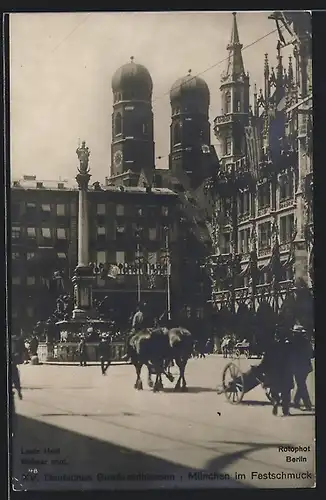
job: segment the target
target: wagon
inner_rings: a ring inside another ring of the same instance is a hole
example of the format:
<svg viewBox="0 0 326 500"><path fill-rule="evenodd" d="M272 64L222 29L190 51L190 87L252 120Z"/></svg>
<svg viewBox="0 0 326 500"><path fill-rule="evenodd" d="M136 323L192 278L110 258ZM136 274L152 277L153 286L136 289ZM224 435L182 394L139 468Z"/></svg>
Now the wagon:
<svg viewBox="0 0 326 500"><path fill-rule="evenodd" d="M225 367L222 374L222 385L217 388L217 393L220 394L224 393L228 402L235 405L241 402L245 394L249 392L259 385L261 385L265 391L266 396L269 401L272 401L270 386L268 388L266 377L260 365L252 365L250 369L247 372L243 373L238 365L230 361Z"/></svg>
<svg viewBox="0 0 326 500"><path fill-rule="evenodd" d="M262 354L261 350L257 344L248 342L249 341L244 341L240 342L237 342L233 348L231 355L232 359L236 358L238 359L241 357L250 358L254 357L261 358Z"/></svg>
<svg viewBox="0 0 326 500"><path fill-rule="evenodd" d="M243 342L237 342L234 347L232 355L233 357L240 358L242 354L243 355L247 358L249 358L250 354L250 343L246 341L241 341Z"/></svg>

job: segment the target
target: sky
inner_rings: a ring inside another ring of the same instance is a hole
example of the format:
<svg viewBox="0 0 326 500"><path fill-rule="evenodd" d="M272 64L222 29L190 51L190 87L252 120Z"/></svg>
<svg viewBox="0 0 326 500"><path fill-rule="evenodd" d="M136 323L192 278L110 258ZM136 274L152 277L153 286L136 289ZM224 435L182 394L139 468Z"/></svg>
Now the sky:
<svg viewBox="0 0 326 500"><path fill-rule="evenodd" d="M156 168L168 168L170 113L169 91L173 83L191 69L193 75L198 74L207 82L211 93L210 116L211 125L220 111L220 75L226 69L227 45L230 39L232 24L232 12L170 12L157 12L139 13L24 13L10 14L10 109L11 143L11 176L13 180L26 175L36 175L39 180L73 180L77 172L78 161L76 151L79 140L85 140L91 151L90 164L92 180L103 182L110 171L110 159L112 99L111 80L115 71L133 56L135 61L146 66L152 76L155 147L156 163ZM276 63L277 32L273 33L250 47L244 48L275 29L275 23L268 19L269 12L239 12L237 17L240 40L244 47L243 54L245 70L249 72L252 89L255 82L261 88L263 75L264 54L269 53L271 67ZM212 144L218 144L212 130L211 137Z"/></svg>

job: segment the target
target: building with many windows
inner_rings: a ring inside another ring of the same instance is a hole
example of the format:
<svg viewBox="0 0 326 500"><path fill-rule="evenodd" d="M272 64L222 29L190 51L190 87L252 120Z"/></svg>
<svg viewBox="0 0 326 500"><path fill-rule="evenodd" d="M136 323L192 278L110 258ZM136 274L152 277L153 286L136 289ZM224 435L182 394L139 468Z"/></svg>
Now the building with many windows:
<svg viewBox="0 0 326 500"><path fill-rule="evenodd" d="M105 307L121 322L128 320L139 299L147 301L154 315L160 315L167 307L167 281L169 272L171 301L176 306L175 295L179 296L179 264L178 237L177 196L166 188L154 188L99 186L95 183L96 188L88 190L89 212L89 239L90 259L94 266L95 278L93 292L94 298L100 302L106 296ZM11 190L11 240L12 312L14 330L29 329L39 320L46 320L55 308L58 295L72 293L70 280L77 263L77 226L78 188L68 188L62 183L50 186L28 177L14 183ZM110 268L113 264L117 269L115 279L110 274ZM167 262L171 264L171 274Z"/></svg>

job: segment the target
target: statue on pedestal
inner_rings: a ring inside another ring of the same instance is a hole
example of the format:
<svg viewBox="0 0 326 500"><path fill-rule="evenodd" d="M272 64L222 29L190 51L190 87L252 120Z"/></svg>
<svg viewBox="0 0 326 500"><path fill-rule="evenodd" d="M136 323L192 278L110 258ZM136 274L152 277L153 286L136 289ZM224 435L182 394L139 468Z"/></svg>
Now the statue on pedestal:
<svg viewBox="0 0 326 500"><path fill-rule="evenodd" d="M86 143L87 142L83 141L81 146L78 147L76 151L80 164L79 168L78 169L79 173L83 174L87 174L90 170L88 165L89 161L90 151L88 147L87 148Z"/></svg>

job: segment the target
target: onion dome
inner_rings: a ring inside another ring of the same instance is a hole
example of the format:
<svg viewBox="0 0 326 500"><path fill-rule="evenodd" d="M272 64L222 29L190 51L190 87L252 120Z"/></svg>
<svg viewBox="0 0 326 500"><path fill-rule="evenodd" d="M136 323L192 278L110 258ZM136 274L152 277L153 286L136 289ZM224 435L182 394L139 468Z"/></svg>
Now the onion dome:
<svg viewBox="0 0 326 500"><path fill-rule="evenodd" d="M171 103L178 101L178 102L182 101L195 101L199 102L203 105L209 106L210 100L210 94L208 86L206 82L201 78L197 76L193 76L190 69L186 76L179 79L175 82L171 88L170 93L170 99Z"/></svg>
<svg viewBox="0 0 326 500"><path fill-rule="evenodd" d="M112 79L112 89L114 93L118 93L122 95L122 98L129 99L140 99L151 100L153 85L151 76L147 68L140 64L136 64L133 57L131 57L131 61L117 69Z"/></svg>

